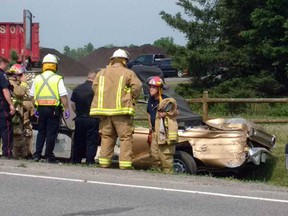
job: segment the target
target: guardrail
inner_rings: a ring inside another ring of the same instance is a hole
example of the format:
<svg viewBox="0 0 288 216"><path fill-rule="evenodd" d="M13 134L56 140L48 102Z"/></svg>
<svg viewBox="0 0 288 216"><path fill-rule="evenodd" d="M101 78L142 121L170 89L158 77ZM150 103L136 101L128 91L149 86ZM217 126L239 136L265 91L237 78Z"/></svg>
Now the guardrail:
<svg viewBox="0 0 288 216"><path fill-rule="evenodd" d="M205 121L209 119L208 113L209 103L288 103L288 98L209 98L208 91L204 91L203 94L203 98L187 99L185 100L189 103L202 103L203 105L203 121ZM288 123L288 119L252 119L250 120L256 123Z"/></svg>

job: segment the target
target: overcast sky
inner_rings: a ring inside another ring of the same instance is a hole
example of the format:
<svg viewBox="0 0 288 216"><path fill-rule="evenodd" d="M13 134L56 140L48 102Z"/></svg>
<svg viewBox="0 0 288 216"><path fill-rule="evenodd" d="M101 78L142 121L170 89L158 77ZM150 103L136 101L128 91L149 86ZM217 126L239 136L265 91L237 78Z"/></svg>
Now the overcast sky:
<svg viewBox="0 0 288 216"><path fill-rule="evenodd" d="M161 19L159 12L162 10L173 15L180 11L181 13L183 9L176 5L177 0L0 0L0 22L23 22L23 9L30 10L35 17L32 21L40 24L40 47L54 48L61 52L63 51L63 47L67 45L71 48L75 48L82 47L91 41L95 48L111 44L118 46L128 46L132 44L136 45L151 44L162 37L173 37L176 44L185 45L186 41L184 35L177 30L173 29L167 25L165 21Z"/></svg>

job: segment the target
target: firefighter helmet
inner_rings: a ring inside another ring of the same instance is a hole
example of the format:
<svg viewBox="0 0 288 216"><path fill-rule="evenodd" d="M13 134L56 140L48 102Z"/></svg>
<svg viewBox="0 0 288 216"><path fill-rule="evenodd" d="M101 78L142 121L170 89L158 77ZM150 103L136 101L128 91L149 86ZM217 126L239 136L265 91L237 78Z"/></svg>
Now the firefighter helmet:
<svg viewBox="0 0 288 216"><path fill-rule="evenodd" d="M26 72L26 71L25 67L20 64L17 63L17 64L12 65L10 69L8 70L10 73L21 74L25 72Z"/></svg>
<svg viewBox="0 0 288 216"><path fill-rule="evenodd" d="M117 58L124 58L128 60L129 60L128 53L128 52L122 49L117 49L110 58L110 59Z"/></svg>
<svg viewBox="0 0 288 216"><path fill-rule="evenodd" d="M155 77L151 77L148 81L148 85L156 86L159 87L163 87L164 84L162 79L158 76L153 76Z"/></svg>
<svg viewBox="0 0 288 216"><path fill-rule="evenodd" d="M48 55L45 55L42 62L43 64L46 63L58 64L58 57L56 55L50 54L46 54Z"/></svg>

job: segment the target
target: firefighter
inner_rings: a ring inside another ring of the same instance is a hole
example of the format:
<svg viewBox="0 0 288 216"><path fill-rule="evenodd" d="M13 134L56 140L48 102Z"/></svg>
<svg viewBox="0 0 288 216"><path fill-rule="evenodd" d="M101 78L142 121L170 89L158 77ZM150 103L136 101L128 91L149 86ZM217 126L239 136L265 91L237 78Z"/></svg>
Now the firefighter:
<svg viewBox="0 0 288 216"><path fill-rule="evenodd" d="M32 117L35 120L33 121L37 120L34 115L34 107L33 98L31 98L30 94L30 90L28 89L25 94L23 103L24 109L24 123L23 121L24 127L24 132L23 134L27 152L27 158L32 158L32 148L33 132L31 120ZM35 76L33 73L24 73L26 76L27 82L30 87L35 77ZM22 64L22 66L24 66L25 67L26 66Z"/></svg>
<svg viewBox="0 0 288 216"><path fill-rule="evenodd" d="M27 158L32 158L32 148L33 132L32 125L30 119L34 114L34 105L29 94L29 88L24 97L23 105L24 109L23 118L23 124L24 130L23 134L24 138L25 148L27 152Z"/></svg>
<svg viewBox="0 0 288 216"><path fill-rule="evenodd" d="M101 147L99 159L100 167L111 167L111 159L113 155L117 137L118 136L120 140L120 145L119 168L122 169L132 169L132 147L133 139L132 135L133 131L133 116L135 113L135 101L140 95L142 84L133 71L127 69L128 55L126 51L118 48L113 54L111 58L108 67L99 71L94 80L93 85L94 97L91 104L90 115L96 117L100 117L99 131L101 138Z"/></svg>
<svg viewBox="0 0 288 216"><path fill-rule="evenodd" d="M24 73L26 69L22 66L19 64L14 64L8 71L8 73L6 73L8 80L11 86L12 98L13 103L16 110L15 114L12 119L13 129L13 154L15 158L26 158L28 155L27 149L24 140L24 110L23 101L26 93L29 88L28 86L26 77Z"/></svg>
<svg viewBox="0 0 288 216"><path fill-rule="evenodd" d="M42 63L43 63L43 70L42 74L36 76L32 84L30 91L30 96L34 97L35 108L36 108L35 114L39 116L38 121L38 132L36 140L36 150L33 154L33 160L36 162L40 162L42 150L46 140L45 157L48 163L54 163L56 162L54 153L53 153L57 136L59 129L61 117L64 110L64 118L66 119L70 117L70 113L68 105L68 94L64 84L62 76L56 74L58 67L58 60L57 56L50 54L44 56Z"/></svg>
<svg viewBox="0 0 288 216"><path fill-rule="evenodd" d="M164 85L163 81L160 77L156 76L154 77L150 77L148 81L150 97L147 104L148 122L150 127L149 134L152 138L148 138L150 146L151 162L153 170L161 170L165 173L173 173L173 156L175 152L175 144L177 140L178 136L178 127L177 122L175 117L179 114L177 107L176 101L162 93ZM171 105L169 109L165 109L168 104Z"/></svg>

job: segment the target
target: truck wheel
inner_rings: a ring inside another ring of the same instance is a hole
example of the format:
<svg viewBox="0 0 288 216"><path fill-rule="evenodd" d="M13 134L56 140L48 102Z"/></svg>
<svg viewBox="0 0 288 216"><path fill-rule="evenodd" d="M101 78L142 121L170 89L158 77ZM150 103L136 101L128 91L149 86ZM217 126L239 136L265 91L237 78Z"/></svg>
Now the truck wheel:
<svg viewBox="0 0 288 216"><path fill-rule="evenodd" d="M176 152L174 156L174 172L177 173L198 174L197 173L197 166L194 159L191 155L186 152L182 151L176 151Z"/></svg>

